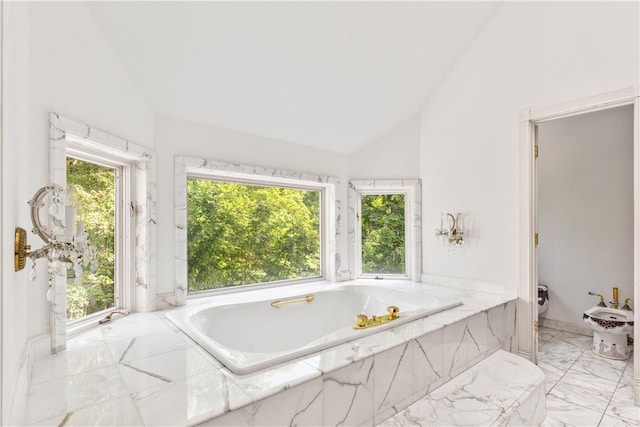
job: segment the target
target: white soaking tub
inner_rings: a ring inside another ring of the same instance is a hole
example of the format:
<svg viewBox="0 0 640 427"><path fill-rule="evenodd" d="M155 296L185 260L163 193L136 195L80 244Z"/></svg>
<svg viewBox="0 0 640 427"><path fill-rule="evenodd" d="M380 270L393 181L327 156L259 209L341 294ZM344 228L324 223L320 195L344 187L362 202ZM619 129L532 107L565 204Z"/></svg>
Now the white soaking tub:
<svg viewBox="0 0 640 427"><path fill-rule="evenodd" d="M371 334L463 304L459 298L443 298L426 294L372 285L350 284L338 286L329 286L323 290L275 299L228 304L207 304L167 313L166 317L228 368L236 374L247 374L267 367ZM399 317L387 323L360 330L353 329L358 314L381 316L387 314L387 306L396 306L400 309ZM277 302L285 302L278 307Z"/></svg>

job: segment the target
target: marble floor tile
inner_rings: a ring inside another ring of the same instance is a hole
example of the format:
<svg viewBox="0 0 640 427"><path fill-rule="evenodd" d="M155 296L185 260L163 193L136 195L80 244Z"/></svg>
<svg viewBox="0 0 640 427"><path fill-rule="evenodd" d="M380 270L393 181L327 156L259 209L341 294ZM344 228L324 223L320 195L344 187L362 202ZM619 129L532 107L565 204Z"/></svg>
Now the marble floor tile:
<svg viewBox="0 0 640 427"><path fill-rule="evenodd" d="M550 341L548 344L543 347L539 348L538 355L539 362L547 365L550 367L556 368L559 372L564 372L570 368L583 353L581 350L573 348L569 349L570 350L556 348Z"/></svg>
<svg viewBox="0 0 640 427"><path fill-rule="evenodd" d="M559 331L551 329L542 327L539 329L538 338L538 343L539 347L543 346L545 344L558 333L558 332Z"/></svg>
<svg viewBox="0 0 640 427"><path fill-rule="evenodd" d="M631 426L640 427L640 408L633 405L633 358L624 361L608 359L594 354L591 350L592 337L566 332L542 328L543 344L539 345L538 362L540 368L545 372L547 384L546 406L547 416L542 425L546 427L563 426Z"/></svg>
<svg viewBox="0 0 640 427"><path fill-rule="evenodd" d="M573 384L566 383L564 380L559 381L546 396L553 397L568 404L581 406L582 407L597 411L601 414L605 411L610 399L610 393L599 392Z"/></svg>
<svg viewBox="0 0 640 427"><path fill-rule="evenodd" d="M565 374L559 382L572 385L584 389L596 392L604 396L610 397L616 389L618 383L618 379L610 380L584 373L571 368Z"/></svg>
<svg viewBox="0 0 640 427"><path fill-rule="evenodd" d="M554 336L553 339L557 340L583 350L590 348L593 342L593 337L574 333L570 332L561 331Z"/></svg>
<svg viewBox="0 0 640 427"><path fill-rule="evenodd" d="M614 396L611 400L605 413L608 416L622 419L628 422L632 425L640 426L640 407L634 405L633 399L629 400L624 398Z"/></svg>
<svg viewBox="0 0 640 427"><path fill-rule="evenodd" d="M605 415L602 419L599 425L601 427L636 427L640 425L639 423L635 422L635 423L625 419L613 417L614 416Z"/></svg>
<svg viewBox="0 0 640 427"><path fill-rule="evenodd" d="M602 412L588 409L583 406L577 405L566 401L561 398L557 398L553 396L547 395L546 402L546 417L542 424L543 427L552 427L561 426L565 427L580 426L597 426L602 418Z"/></svg>
<svg viewBox="0 0 640 427"><path fill-rule="evenodd" d="M543 346L538 350L545 349L552 349L556 352L563 353L576 352L581 353L584 351L584 347L578 345L570 340L564 339L564 336L560 336L560 334L558 334L552 338Z"/></svg>

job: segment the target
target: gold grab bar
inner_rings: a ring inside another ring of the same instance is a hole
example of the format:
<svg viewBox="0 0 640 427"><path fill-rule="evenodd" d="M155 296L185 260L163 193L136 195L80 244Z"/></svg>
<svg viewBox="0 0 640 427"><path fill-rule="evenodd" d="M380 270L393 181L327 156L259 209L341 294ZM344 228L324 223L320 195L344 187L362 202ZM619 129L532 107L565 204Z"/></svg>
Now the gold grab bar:
<svg viewBox="0 0 640 427"><path fill-rule="evenodd" d="M314 300L315 299L315 295L310 295L303 298L289 300L281 301L276 301L271 303L271 306L278 308L284 305L301 302L310 302Z"/></svg>

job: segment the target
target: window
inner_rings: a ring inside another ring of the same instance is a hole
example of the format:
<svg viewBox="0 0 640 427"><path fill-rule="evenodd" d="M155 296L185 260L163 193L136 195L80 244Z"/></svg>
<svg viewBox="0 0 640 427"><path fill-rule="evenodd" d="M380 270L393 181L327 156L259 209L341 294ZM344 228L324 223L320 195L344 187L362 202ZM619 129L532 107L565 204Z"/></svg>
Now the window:
<svg viewBox="0 0 640 427"><path fill-rule="evenodd" d="M279 186L273 186L190 178L187 184L188 288L191 292L233 286L307 278L320 277L320 206L321 194L320 190Z"/></svg>
<svg viewBox="0 0 640 427"><path fill-rule="evenodd" d="M406 251L405 226L405 194L362 194L360 198L361 249L362 269L362 275L406 275L405 255Z"/></svg>
<svg viewBox="0 0 640 427"><path fill-rule="evenodd" d="M368 278L372 277L406 278L419 282L421 278L421 196L421 180L376 180L374 181L351 181L349 187L349 206L351 213L349 226L352 237L351 245L352 261L350 265L356 277Z"/></svg>
<svg viewBox="0 0 640 427"><path fill-rule="evenodd" d="M81 221L88 235L90 244L98 250L90 266L85 267L81 277L76 277L73 268L67 269L67 320L72 321L119 306L122 283L121 270L122 249L120 234L123 213L122 186L123 166L102 162L86 160L79 155L66 157L66 180L68 189L73 188L80 210L77 214L77 225Z"/></svg>
<svg viewBox="0 0 640 427"><path fill-rule="evenodd" d="M106 296L87 303L87 316L75 319L83 312L75 311L81 304L77 302L72 311L64 302L74 297L67 287L74 273L64 269L50 269L48 299L53 302L50 306L52 321L50 325L51 348L53 353L65 349L68 335L74 335L96 324L105 314L103 308L108 305L132 311L154 311L158 299L155 286L155 231L156 227L155 176L155 157L152 151L131 141L126 140L55 113L49 113L50 158L49 181L66 188L68 179L72 181L77 173L70 169L68 177L67 167L75 168L80 166L95 177L101 175L115 181L115 203L108 202L109 210L113 210L114 221L104 221L113 227L113 267L107 267L99 261L96 273L101 273L101 266L114 271L103 271L101 280L108 281L111 276L114 283L113 302ZM93 238L102 236L103 241L110 240L105 232L97 225L85 225L85 231ZM85 208L84 220L88 224L97 211ZM90 271L82 274L89 277L84 286L88 286L96 279ZM49 221L64 221L65 217L59 218L49 215ZM71 289L81 293L89 290Z"/></svg>
<svg viewBox="0 0 640 427"><path fill-rule="evenodd" d="M197 297L212 292L232 292L263 287L278 286L322 278L334 281L339 267L335 241L340 225L340 217L336 215L335 178L233 163L176 156L175 238L176 244L176 296L177 306L186 303L187 291Z"/></svg>

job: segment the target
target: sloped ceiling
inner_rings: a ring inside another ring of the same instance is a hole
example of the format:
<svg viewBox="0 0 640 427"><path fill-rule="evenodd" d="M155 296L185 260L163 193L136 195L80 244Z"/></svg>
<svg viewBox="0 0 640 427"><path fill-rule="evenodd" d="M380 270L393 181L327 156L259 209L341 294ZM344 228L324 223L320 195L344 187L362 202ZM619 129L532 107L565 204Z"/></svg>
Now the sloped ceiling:
<svg viewBox="0 0 640 427"><path fill-rule="evenodd" d="M156 113L342 153L353 152L417 112L496 11L499 3L492 2L126 2L86 2L86 6L101 31Z"/></svg>

